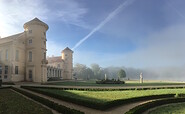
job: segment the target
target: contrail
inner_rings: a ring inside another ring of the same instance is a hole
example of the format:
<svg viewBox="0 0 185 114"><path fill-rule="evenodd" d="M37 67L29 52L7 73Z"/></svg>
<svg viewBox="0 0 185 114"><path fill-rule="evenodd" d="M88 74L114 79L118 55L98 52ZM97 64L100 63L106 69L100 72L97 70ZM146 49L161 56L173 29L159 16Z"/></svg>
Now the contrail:
<svg viewBox="0 0 185 114"><path fill-rule="evenodd" d="M79 46L92 35L101 28L114 17L115 17L120 11L128 6L133 3L134 0L127 0L125 1L114 10L104 19L101 23L97 26L88 34L75 45L72 49L73 51L75 49Z"/></svg>
<svg viewBox="0 0 185 114"><path fill-rule="evenodd" d="M175 8L169 0L166 0L169 6L180 16L185 19L185 17L181 12L176 9L178 8Z"/></svg>

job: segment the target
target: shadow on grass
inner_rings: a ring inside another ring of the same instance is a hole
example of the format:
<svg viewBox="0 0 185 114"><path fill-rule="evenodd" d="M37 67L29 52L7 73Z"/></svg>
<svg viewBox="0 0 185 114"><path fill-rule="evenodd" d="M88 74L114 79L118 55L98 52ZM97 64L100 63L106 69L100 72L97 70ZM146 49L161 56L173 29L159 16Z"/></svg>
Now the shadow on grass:
<svg viewBox="0 0 185 114"><path fill-rule="evenodd" d="M107 102L104 100L94 98L83 96L76 94L66 91L57 89L53 89L39 88L35 88L22 86L22 88L26 89L39 93L52 97L58 99L69 102L80 105L96 109L103 110L106 108L108 102Z"/></svg>
<svg viewBox="0 0 185 114"><path fill-rule="evenodd" d="M176 95L174 94L163 94L159 95L141 96L133 98L123 99L119 99L111 101L108 101L101 99L94 98L80 95L76 93L73 93L68 91L57 89L44 88L40 87L36 87L22 86L22 88L23 88L40 93L54 98L69 102L84 106L100 110L105 110L121 105L126 105L126 104L135 102L149 100L156 99L160 99L173 97Z"/></svg>

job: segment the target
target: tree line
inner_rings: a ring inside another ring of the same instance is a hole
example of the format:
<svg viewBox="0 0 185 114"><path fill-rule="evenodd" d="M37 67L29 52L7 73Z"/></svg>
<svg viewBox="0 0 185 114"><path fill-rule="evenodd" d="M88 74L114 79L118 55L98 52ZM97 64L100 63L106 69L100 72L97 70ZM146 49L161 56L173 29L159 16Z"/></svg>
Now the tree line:
<svg viewBox="0 0 185 114"><path fill-rule="evenodd" d="M83 64L78 63L74 65L74 72L73 76L78 79L88 80L91 79L96 79L100 80L105 78L105 73L108 80L109 79L117 79L124 78L126 77L126 73L124 69L119 67L109 67L103 68L99 66L99 65L95 63L90 65L90 67L87 66Z"/></svg>

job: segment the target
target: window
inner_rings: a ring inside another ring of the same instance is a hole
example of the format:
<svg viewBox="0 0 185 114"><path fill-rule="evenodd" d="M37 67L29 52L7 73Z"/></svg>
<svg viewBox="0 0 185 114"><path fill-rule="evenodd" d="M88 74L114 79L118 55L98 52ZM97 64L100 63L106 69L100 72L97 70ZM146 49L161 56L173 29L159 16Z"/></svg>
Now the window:
<svg viewBox="0 0 185 114"><path fill-rule="evenodd" d="M18 66L15 66L15 74L18 74Z"/></svg>
<svg viewBox="0 0 185 114"><path fill-rule="evenodd" d="M15 60L18 61L19 59L19 50L16 50L16 56Z"/></svg>
<svg viewBox="0 0 185 114"><path fill-rule="evenodd" d="M8 76L6 75L4 75L4 79L7 79Z"/></svg>
<svg viewBox="0 0 185 114"><path fill-rule="evenodd" d="M8 59L8 48L6 51L6 56L5 57L7 61Z"/></svg>
<svg viewBox="0 0 185 114"><path fill-rule="evenodd" d="M33 33L32 32L32 30L29 30L29 34Z"/></svg>
<svg viewBox="0 0 185 114"><path fill-rule="evenodd" d="M64 55L67 56L67 54Z"/></svg>
<svg viewBox="0 0 185 114"><path fill-rule="evenodd" d="M32 70L29 70L29 79L32 79Z"/></svg>
<svg viewBox="0 0 185 114"><path fill-rule="evenodd" d="M44 45L46 45L46 41L44 41Z"/></svg>
<svg viewBox="0 0 185 114"><path fill-rule="evenodd" d="M58 64L57 67L60 68L60 64Z"/></svg>
<svg viewBox="0 0 185 114"><path fill-rule="evenodd" d="M32 39L29 39L28 42L28 44L32 44Z"/></svg>
<svg viewBox="0 0 185 114"><path fill-rule="evenodd" d="M46 52L44 52L44 60L46 60Z"/></svg>
<svg viewBox="0 0 185 114"><path fill-rule="evenodd" d="M0 64L0 76L2 73L2 66Z"/></svg>
<svg viewBox="0 0 185 114"><path fill-rule="evenodd" d="M32 51L29 51L29 62L32 62Z"/></svg>
<svg viewBox="0 0 185 114"><path fill-rule="evenodd" d="M5 74L8 74L8 66L5 66Z"/></svg>
<svg viewBox="0 0 185 114"><path fill-rule="evenodd" d="M44 33L44 36L46 36L46 32L42 32Z"/></svg>

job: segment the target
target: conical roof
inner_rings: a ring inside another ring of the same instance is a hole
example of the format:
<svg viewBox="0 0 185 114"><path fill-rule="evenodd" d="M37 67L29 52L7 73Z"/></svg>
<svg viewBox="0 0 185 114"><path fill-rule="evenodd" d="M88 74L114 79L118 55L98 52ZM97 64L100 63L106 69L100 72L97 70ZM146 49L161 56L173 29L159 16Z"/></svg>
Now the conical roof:
<svg viewBox="0 0 185 114"><path fill-rule="evenodd" d="M66 47L62 52L64 52L69 51L73 53L73 52L70 48Z"/></svg>
<svg viewBox="0 0 185 114"><path fill-rule="evenodd" d="M48 25L37 18L34 18L34 19L30 21L25 23L23 27L24 27L24 29L28 27L30 25L35 25L36 24L44 26L46 29L47 31L49 27L48 26Z"/></svg>

